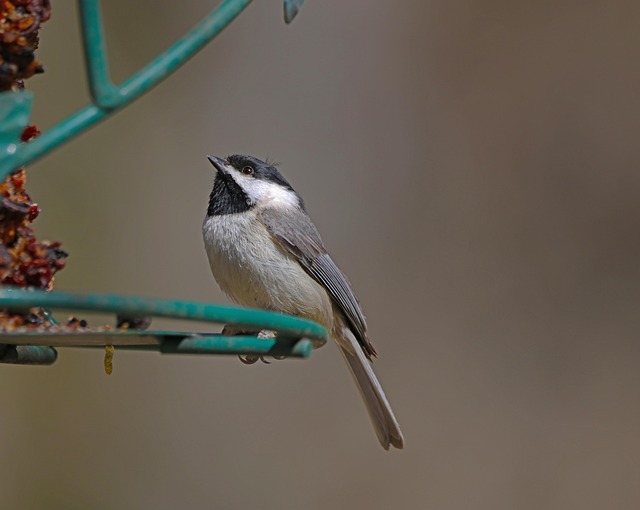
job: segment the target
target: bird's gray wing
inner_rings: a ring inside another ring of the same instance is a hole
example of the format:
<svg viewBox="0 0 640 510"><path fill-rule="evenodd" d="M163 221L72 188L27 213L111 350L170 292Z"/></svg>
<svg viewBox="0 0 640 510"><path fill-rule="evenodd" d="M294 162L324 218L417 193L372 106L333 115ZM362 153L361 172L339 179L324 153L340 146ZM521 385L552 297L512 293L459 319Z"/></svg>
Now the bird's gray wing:
<svg viewBox="0 0 640 510"><path fill-rule="evenodd" d="M269 232L283 249L297 259L306 272L326 289L335 303L343 313L352 331L368 357L375 356L376 352L367 337L365 319L359 303L352 290L348 279L336 265L324 248L320 235L307 214L299 210L294 214L283 211L266 208L261 213L262 219Z"/></svg>

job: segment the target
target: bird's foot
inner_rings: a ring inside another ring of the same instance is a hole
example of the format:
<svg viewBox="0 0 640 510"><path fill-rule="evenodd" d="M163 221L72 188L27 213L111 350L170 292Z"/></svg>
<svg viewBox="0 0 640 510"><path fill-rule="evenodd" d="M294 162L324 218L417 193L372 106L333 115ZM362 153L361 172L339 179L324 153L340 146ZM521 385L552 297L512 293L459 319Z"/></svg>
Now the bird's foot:
<svg viewBox="0 0 640 510"><path fill-rule="evenodd" d="M261 361L266 364L271 364L271 362L266 359L265 356L249 355L244 356L240 355L239 354L239 359L243 364L250 365L254 364L258 361ZM275 357L274 357L274 359L280 359Z"/></svg>
<svg viewBox="0 0 640 510"><path fill-rule="evenodd" d="M258 335L258 338L265 339L273 339L277 338L277 332L272 330L261 330ZM273 355L272 358L276 360L282 360L287 358L289 356ZM272 363L268 361L262 355L259 359L266 364Z"/></svg>
<svg viewBox="0 0 640 510"><path fill-rule="evenodd" d="M240 361L244 364L249 365L255 364L260 358L259 356L252 355L248 355L244 356L240 355L238 357Z"/></svg>
<svg viewBox="0 0 640 510"><path fill-rule="evenodd" d="M254 331L249 331L233 325L225 325L222 332L223 335L231 336L248 335L246 336L255 335L261 339L273 339L277 337L277 332L272 330L262 330L257 333ZM268 361L265 356L261 356L250 354L244 356L240 355L239 360L244 364L251 365L261 361L266 364L271 364L271 361ZM287 358L287 356L273 356L273 359L280 360Z"/></svg>

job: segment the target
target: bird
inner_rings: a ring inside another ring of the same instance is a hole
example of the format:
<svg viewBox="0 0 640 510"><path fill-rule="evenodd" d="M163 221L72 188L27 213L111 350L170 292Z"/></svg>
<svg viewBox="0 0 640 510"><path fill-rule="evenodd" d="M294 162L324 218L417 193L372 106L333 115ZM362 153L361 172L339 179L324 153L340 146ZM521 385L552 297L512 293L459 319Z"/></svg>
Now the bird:
<svg viewBox="0 0 640 510"><path fill-rule="evenodd" d="M317 322L325 327L337 344L358 387L380 444L386 451L392 446L401 450L404 446L404 437L387 398L371 366L371 360L378 355L368 337L365 317L348 279L334 262L325 248L317 229L308 214L303 200L274 165L246 154L235 154L225 158L207 155L216 172L202 229L204 243L212 273L222 291L238 305L289 314Z"/></svg>

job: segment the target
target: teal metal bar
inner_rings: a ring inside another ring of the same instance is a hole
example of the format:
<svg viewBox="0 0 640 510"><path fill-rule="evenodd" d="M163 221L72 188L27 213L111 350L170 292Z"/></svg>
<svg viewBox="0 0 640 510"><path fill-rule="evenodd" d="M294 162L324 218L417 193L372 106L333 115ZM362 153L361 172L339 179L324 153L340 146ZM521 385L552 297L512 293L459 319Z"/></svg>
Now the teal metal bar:
<svg viewBox="0 0 640 510"><path fill-rule="evenodd" d="M169 300L128 296L83 294L16 289L5 287L0 287L0 308L19 309L27 309L33 307L41 307L57 309L96 311L111 313L125 313L129 315L148 315L190 320L200 320L225 324L230 324L260 330L265 329L278 331L282 335L296 337L306 337L325 342L328 333L322 326L307 320L278 313L198 302Z"/></svg>
<svg viewBox="0 0 640 510"><path fill-rule="evenodd" d="M6 143L0 138L0 181L16 169L38 159L83 132L152 88L183 64L227 26L252 0L225 0L189 33L166 51L128 79L119 88L112 84L109 78L107 58L98 0L79 0L82 20L88 77L92 95L96 104L88 106L69 117L27 144L18 144L18 139ZM5 92L0 94L7 105L13 104L13 110L5 115L0 110L0 124L12 119L18 115L18 92ZM20 116L21 129L25 127L28 117Z"/></svg>
<svg viewBox="0 0 640 510"><path fill-rule="evenodd" d="M283 356L300 357L305 358L310 356L313 349L312 341L305 339L288 339L284 338L272 339L266 339L249 336L192 336L181 340L169 337L162 340L160 351L164 354L232 354L243 355L247 354L256 355Z"/></svg>
<svg viewBox="0 0 640 510"><path fill-rule="evenodd" d="M55 347L103 348L108 345L114 346L119 350L156 351L165 354L196 354L255 355L283 356L298 358L307 358L312 354L313 342L305 338L299 339L280 335L276 338L264 338L257 336L226 336L218 334L204 334L184 332L152 331L115 331L104 332L95 331L61 332L41 332L5 333L0 336L0 363L41 364L51 364L56 360L51 358L55 352Z"/></svg>
<svg viewBox="0 0 640 510"><path fill-rule="evenodd" d="M21 345L12 345L0 344L0 363L23 365L51 365L57 360L57 352L53 347L45 346Z"/></svg>
<svg viewBox="0 0 640 510"><path fill-rule="evenodd" d="M24 330L0 334L0 363L31 364L47 365L53 363L58 355L53 347L101 347L114 344L118 349L151 350L167 354L212 354L305 357L310 356L314 346L318 347L326 343L327 333L323 327L310 321L277 313L226 306L213 305L208 303L110 295L90 295L0 287L0 308L23 309L42 307L58 309L96 311L110 313L125 313L129 315L147 315L230 324L257 331L265 329L277 331L278 338L262 338L258 336L227 336L218 334L163 331L110 330L106 331L87 330L65 331L63 326L43 331Z"/></svg>
<svg viewBox="0 0 640 510"><path fill-rule="evenodd" d="M96 106L107 109L115 108L119 103L119 89L111 82L108 67L108 60L105 41L99 0L79 0L79 10L81 21L81 27L84 46L84 56L91 95Z"/></svg>
<svg viewBox="0 0 640 510"><path fill-rule="evenodd" d="M109 78L108 63L99 0L80 0L79 6L82 23L85 52L89 81L95 104L103 109L112 109L120 107L144 93L164 79L200 50L250 4L252 0L225 0L222 4L206 17L189 33L139 71L135 73L119 86L114 85Z"/></svg>
<svg viewBox="0 0 640 510"><path fill-rule="evenodd" d="M18 150L20 143L20 136L28 122L33 100L33 95L30 91L24 90L17 90L19 91L0 93L0 154L4 154L8 157L12 157Z"/></svg>
<svg viewBox="0 0 640 510"><path fill-rule="evenodd" d="M291 23L298 13L304 1L305 0L284 0L284 19L287 24Z"/></svg>

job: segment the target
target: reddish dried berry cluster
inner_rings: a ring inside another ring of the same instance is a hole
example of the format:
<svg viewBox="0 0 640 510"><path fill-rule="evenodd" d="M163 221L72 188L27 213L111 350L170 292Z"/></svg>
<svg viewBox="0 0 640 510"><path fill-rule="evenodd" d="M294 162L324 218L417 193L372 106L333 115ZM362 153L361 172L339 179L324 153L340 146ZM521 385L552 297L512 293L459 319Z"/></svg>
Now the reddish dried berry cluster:
<svg viewBox="0 0 640 510"><path fill-rule="evenodd" d="M26 172L21 168L6 178L0 185L0 284L51 290L56 272L64 267L67 255L60 247L59 242L38 241L30 225L38 216L40 211L37 204L33 203L25 190ZM38 36L40 25L49 19L51 8L49 0L0 0L0 92L23 87L23 80L43 70L41 66L35 59L34 52L38 46ZM52 327L45 313L40 309L35 308L26 312L0 310L0 332L22 327ZM35 126L28 126L23 130L21 141L26 144L41 133ZM65 326L72 327L76 324L71 323Z"/></svg>
<svg viewBox="0 0 640 510"><path fill-rule="evenodd" d="M40 135L41 133L38 128L34 125L29 125L24 129L22 134L21 135L21 141L23 142L27 142Z"/></svg>
<svg viewBox="0 0 640 510"><path fill-rule="evenodd" d="M64 267L67 255L60 247L60 243L37 240L29 224L39 215L39 209L37 204L33 203L25 190L26 176L24 168L7 178L0 186L0 283L24 287L29 286L44 289L50 289L56 272ZM25 132L29 130L34 131L28 127Z"/></svg>
<svg viewBox="0 0 640 510"><path fill-rule="evenodd" d="M37 205L32 202L24 187L26 183L26 173L23 168L8 177L0 185L0 284L49 290L53 287L55 273L64 267L67 254L60 247L60 242L38 241L29 223L37 218L40 211ZM27 312L0 310L0 331L12 331L19 327L50 327L51 325L46 316L40 309L33 309ZM23 139L35 136L38 130L30 125L23 134Z"/></svg>
<svg viewBox="0 0 640 510"><path fill-rule="evenodd" d="M28 312L17 314L11 311L6 310L0 310L0 327L3 332L24 333L31 331L40 331L45 328L48 332L57 333L81 332L89 330L87 322L72 316L65 322L57 324L51 324L45 312L39 308L35 308ZM113 327L107 326L95 328L91 331L113 331Z"/></svg>
<svg viewBox="0 0 640 510"><path fill-rule="evenodd" d="M48 20L51 12L50 0L0 0L0 90L8 90L19 84L18 81L28 78L37 73L43 72L42 65L34 58L34 53L38 46L38 30L41 24Z"/></svg>

